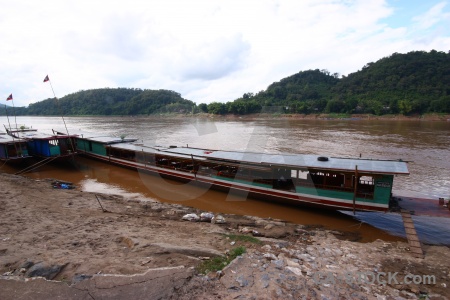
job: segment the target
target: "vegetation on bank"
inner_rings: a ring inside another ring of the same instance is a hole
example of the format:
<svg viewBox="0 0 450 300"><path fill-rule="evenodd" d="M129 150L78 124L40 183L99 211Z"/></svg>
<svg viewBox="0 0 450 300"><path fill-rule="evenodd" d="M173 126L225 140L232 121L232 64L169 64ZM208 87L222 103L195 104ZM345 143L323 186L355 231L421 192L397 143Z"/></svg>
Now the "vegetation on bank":
<svg viewBox="0 0 450 300"><path fill-rule="evenodd" d="M147 90L128 88L107 88L82 91L67 95L56 102L55 99L48 99L22 107L15 107L15 115L90 115L143 115L176 113L183 114L209 113L219 115L233 114L242 115L258 113L279 114L361 114L372 114L376 115L395 114L409 115L431 113L450 113L450 52L446 53L433 50L429 52L416 51L405 54L395 53L376 62L367 64L359 71L341 77L336 73L331 74L328 70L311 70L303 71L273 83L266 90L255 93L245 93L242 97L226 103L216 102L197 104L189 100L183 99L179 93L167 90ZM8 114L12 115L12 109L8 108ZM4 109L0 114L5 115Z"/></svg>
<svg viewBox="0 0 450 300"><path fill-rule="evenodd" d="M225 237L233 241L246 242L252 243L255 244L261 244L262 242L258 239L252 236L246 235L227 234L226 233Z"/></svg>
<svg viewBox="0 0 450 300"><path fill-rule="evenodd" d="M239 247L234 248L228 252L230 253L225 256L218 256L204 261L199 265L197 267L197 272L201 274L206 274L210 272L220 271L221 270L237 257L245 253L246 251L245 247L241 246L237 246Z"/></svg>

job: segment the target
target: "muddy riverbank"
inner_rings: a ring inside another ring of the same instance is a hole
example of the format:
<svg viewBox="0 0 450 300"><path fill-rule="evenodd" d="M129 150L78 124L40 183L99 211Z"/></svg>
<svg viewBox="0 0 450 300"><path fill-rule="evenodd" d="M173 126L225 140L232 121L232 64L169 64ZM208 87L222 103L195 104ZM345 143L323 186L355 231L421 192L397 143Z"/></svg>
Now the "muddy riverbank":
<svg viewBox="0 0 450 300"><path fill-rule="evenodd" d="M446 299L450 282L449 247L424 245L425 259L412 257L407 243L377 240L371 243L354 243L354 237L345 233L289 223L279 220L223 214L226 223L196 222L183 221L182 217L189 213L201 214L199 210L178 205L161 203L153 200L83 192L76 188L71 190L55 188L51 179L38 180L7 174L0 174L0 210L1 214L0 239L0 287L4 299L44 299L62 294L67 299L133 298L138 299L300 299L305 296L309 299L394 299L412 299L425 295L439 299ZM246 251L221 272L198 273L198 266L216 257L225 256L241 245ZM33 280L38 274L54 281ZM241 237L255 235L259 240ZM158 293L157 286L165 288ZM104 274L115 274L111 278ZM361 279L360 274L368 275Z"/></svg>

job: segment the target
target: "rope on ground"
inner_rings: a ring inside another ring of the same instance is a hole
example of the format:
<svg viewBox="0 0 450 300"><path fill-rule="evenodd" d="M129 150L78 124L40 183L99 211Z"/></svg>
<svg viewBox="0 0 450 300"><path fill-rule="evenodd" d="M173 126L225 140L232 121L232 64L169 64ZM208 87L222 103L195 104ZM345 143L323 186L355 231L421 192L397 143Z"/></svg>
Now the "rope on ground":
<svg viewBox="0 0 450 300"><path fill-rule="evenodd" d="M359 225L357 229L358 229L363 225L361 224L366 223L362 221L356 224L350 225L347 227L351 227Z"/></svg>
<svg viewBox="0 0 450 300"><path fill-rule="evenodd" d="M107 212L103 207L100 201L98 196L97 195L96 193L95 196L103 212Z"/></svg>

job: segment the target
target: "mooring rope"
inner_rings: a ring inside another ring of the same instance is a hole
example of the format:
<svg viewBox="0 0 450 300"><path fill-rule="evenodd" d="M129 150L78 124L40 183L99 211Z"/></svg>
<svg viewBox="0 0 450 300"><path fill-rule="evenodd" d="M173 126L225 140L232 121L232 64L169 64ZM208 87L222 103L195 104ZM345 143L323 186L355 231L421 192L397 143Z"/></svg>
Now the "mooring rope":
<svg viewBox="0 0 450 300"><path fill-rule="evenodd" d="M9 159L6 159L2 165L1 164L0 169L3 168L3 167Z"/></svg>
<svg viewBox="0 0 450 300"><path fill-rule="evenodd" d="M55 156L57 157L49 157L41 161L37 162L37 163L27 167L24 169L20 171L15 173L14 175L20 175L33 170L46 164L59 157Z"/></svg>

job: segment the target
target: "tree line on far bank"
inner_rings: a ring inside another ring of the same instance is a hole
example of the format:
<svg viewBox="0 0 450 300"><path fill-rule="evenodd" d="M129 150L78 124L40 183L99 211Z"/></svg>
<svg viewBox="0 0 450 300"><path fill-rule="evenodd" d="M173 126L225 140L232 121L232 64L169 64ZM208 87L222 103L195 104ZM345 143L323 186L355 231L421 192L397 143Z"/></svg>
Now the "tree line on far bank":
<svg viewBox="0 0 450 300"><path fill-rule="evenodd" d="M415 51L404 54L395 53L376 62L366 64L361 70L340 78L339 74L323 70L311 70L303 71L273 83L266 90L255 93L246 93L240 98L224 103L219 102L203 103L197 105L193 102L182 98L180 94L170 90L147 90L128 88L109 88L80 91L63 97L56 103L54 99L48 99L23 107L15 107L16 115L84 115L145 115L167 113L193 114L201 112L220 115L231 114L242 115L262 112L304 114L327 113L359 114L366 113L378 115L389 114L399 114L450 113L450 52L446 53L433 50L429 52Z"/></svg>

